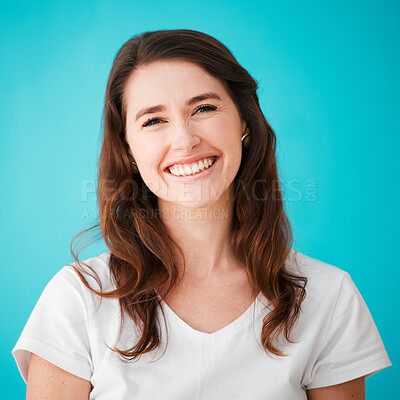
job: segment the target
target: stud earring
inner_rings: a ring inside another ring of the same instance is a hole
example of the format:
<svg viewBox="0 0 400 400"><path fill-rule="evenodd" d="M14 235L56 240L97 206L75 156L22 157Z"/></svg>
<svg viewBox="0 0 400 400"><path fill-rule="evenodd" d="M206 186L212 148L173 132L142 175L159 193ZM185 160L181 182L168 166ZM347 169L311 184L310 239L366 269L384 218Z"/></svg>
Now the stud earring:
<svg viewBox="0 0 400 400"><path fill-rule="evenodd" d="M241 138L242 142L244 148L249 148L250 144L250 137L249 133L245 133L247 132L245 131Z"/></svg>

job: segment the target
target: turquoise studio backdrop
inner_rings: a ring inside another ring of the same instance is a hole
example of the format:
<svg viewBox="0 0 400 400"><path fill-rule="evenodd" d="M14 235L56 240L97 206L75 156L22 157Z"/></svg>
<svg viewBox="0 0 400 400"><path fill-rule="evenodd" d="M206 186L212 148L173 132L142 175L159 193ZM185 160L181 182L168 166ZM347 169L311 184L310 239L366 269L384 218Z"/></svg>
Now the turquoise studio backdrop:
<svg viewBox="0 0 400 400"><path fill-rule="evenodd" d="M47 282L63 266L73 261L69 249L72 236L97 222L95 186L97 162L101 141L101 116L107 77L115 54L122 44L133 35L148 30L185 28L203 31L221 40L258 81L260 101L264 112L277 135L279 168L288 212L294 231L294 249L348 271L370 309L393 365L366 379L367 399L399 399L399 339L398 299L399 265L397 256L399 237L399 117L399 3L395 1L299 1L201 2L175 1L67 1L24 1L2 2L0 9L1 99L1 190L2 298L1 362L2 399L24 399L26 387L10 353ZM81 254L88 257L107 250L100 240Z"/></svg>

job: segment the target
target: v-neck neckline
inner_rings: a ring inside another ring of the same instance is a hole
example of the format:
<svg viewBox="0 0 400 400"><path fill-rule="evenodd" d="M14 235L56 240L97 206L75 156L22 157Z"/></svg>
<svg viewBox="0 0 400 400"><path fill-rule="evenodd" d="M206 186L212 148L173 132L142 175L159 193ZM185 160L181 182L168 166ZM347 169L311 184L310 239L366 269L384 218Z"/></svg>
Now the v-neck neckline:
<svg viewBox="0 0 400 400"><path fill-rule="evenodd" d="M163 299L159 296L160 301L163 308L167 316L171 318L178 326L191 335L199 339L207 341L213 341L218 340L240 329L253 314L254 316L263 304L265 306L263 297L261 291L251 305L236 319L227 325L220 329L216 331L211 333L204 332L193 328L175 313Z"/></svg>

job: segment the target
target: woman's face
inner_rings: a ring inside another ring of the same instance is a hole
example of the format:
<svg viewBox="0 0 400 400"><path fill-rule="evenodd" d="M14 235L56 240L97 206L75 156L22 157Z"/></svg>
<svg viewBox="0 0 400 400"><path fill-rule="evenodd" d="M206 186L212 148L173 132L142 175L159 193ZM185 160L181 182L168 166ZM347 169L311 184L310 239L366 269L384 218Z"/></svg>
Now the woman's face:
<svg viewBox="0 0 400 400"><path fill-rule="evenodd" d="M207 207L220 200L235 178L241 162L241 138L246 126L245 121L241 119L238 110L221 82L206 72L202 67L187 61L173 60L150 63L135 70L130 77L125 88L125 98L127 107L126 128L126 139L129 145L131 154L135 160L142 178L146 185L158 198L160 202L171 202L192 208ZM214 163L209 166L205 159Z"/></svg>

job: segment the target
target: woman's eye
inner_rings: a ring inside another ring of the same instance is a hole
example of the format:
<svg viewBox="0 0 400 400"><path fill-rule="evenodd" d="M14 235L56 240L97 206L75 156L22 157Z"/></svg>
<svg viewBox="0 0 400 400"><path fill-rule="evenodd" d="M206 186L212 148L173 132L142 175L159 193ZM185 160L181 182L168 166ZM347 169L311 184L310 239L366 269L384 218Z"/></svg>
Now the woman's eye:
<svg viewBox="0 0 400 400"><path fill-rule="evenodd" d="M205 105L203 106L199 106L201 107L197 108L196 112L203 109L206 111L212 111L216 109L216 107L214 106L209 105Z"/></svg>
<svg viewBox="0 0 400 400"><path fill-rule="evenodd" d="M143 125L143 127L151 126L152 125L156 125L152 122L158 121L162 121L161 120L157 118L152 118L154 119L148 119Z"/></svg>

